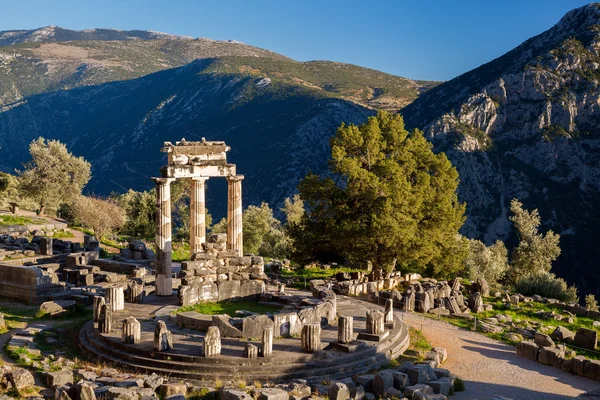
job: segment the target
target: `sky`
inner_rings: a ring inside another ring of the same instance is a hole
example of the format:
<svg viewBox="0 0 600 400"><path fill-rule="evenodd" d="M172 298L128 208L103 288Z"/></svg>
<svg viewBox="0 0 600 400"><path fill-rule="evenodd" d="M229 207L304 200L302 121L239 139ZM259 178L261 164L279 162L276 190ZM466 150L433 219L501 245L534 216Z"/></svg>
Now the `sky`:
<svg viewBox="0 0 600 400"><path fill-rule="evenodd" d="M71 29L104 28L153 30L181 35L225 40L232 39L280 53L299 61L328 60L355 64L414 79L433 80L448 80L491 60L507 52L529 38L550 28L568 12L590 2L574 0L472 0L436 1L382 0L359 1L349 0L206 1L200 0L50 0L0 0L0 30L31 29L51 25Z"/></svg>

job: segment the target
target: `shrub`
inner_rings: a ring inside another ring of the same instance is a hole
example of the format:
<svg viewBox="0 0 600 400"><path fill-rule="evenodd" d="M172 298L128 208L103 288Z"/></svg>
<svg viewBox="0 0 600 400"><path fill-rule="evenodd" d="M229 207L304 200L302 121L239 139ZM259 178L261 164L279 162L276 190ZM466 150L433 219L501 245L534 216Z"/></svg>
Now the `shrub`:
<svg viewBox="0 0 600 400"><path fill-rule="evenodd" d="M454 379L454 383L453 388L454 392L461 392L465 390L465 385L463 380L459 378Z"/></svg>
<svg viewBox="0 0 600 400"><path fill-rule="evenodd" d="M599 311L599 308L594 294L589 294L585 296L585 304L587 309L591 311Z"/></svg>
<svg viewBox="0 0 600 400"><path fill-rule="evenodd" d="M568 287L566 282L564 279L558 278L552 273L542 273L519 279L514 285L514 289L515 291L524 295L529 296L536 294L544 297L556 299L568 302L577 302L578 300L577 290L575 286Z"/></svg>

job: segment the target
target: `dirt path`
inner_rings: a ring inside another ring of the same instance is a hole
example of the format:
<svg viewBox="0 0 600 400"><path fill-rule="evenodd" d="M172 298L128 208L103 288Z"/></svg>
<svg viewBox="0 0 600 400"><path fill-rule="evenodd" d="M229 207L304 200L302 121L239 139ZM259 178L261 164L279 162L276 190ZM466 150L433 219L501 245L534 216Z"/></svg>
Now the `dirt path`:
<svg viewBox="0 0 600 400"><path fill-rule="evenodd" d="M514 347L496 341L480 334L459 328L444 322L423 317L413 313L399 313L406 324L422 331L432 345L446 348L448 352L448 360L442 365L465 381L466 391L457 394L451 398L457 400L487 400L497 396L502 396L517 400L549 400L570 399L587 391L600 388L600 382L581 377L516 356Z"/></svg>

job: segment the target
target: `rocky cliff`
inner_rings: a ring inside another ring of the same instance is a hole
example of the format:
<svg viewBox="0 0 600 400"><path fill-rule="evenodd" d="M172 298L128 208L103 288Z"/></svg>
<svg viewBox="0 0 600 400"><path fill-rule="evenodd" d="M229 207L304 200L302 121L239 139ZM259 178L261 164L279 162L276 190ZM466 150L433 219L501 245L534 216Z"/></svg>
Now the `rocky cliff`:
<svg viewBox="0 0 600 400"><path fill-rule="evenodd" d="M600 181L600 91L598 84L600 77L600 5L592 4L570 12L548 31L530 39L515 49L493 61L430 90L401 111L408 126L421 128L438 150L446 152L461 174L460 197L468 205L468 220L463 230L469 237L479 237L489 243L498 238L512 240L507 212L510 199L520 198L528 208L539 208L547 228L562 234L563 253L556 267L559 274L578 286L580 291L600 293L595 283L600 276L599 264L600 248L594 244L600 237L598 220Z"/></svg>

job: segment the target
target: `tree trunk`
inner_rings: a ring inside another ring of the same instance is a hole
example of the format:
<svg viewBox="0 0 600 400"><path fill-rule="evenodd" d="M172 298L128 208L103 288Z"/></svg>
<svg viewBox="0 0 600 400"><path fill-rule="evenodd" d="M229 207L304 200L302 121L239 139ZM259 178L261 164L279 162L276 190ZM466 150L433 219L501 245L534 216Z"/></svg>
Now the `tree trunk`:
<svg viewBox="0 0 600 400"><path fill-rule="evenodd" d="M39 202L41 203L40 204L39 215L44 215L45 209L45 205L43 200Z"/></svg>

